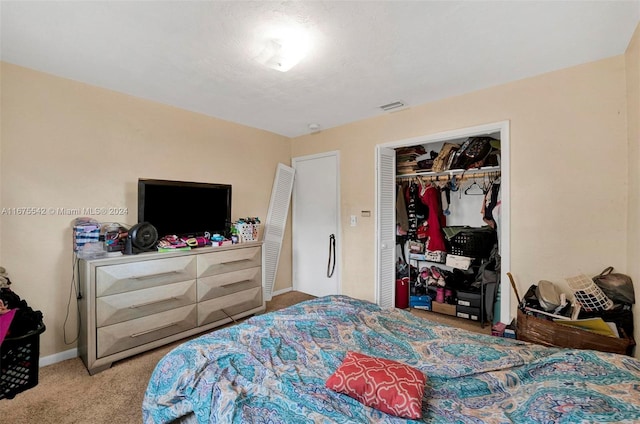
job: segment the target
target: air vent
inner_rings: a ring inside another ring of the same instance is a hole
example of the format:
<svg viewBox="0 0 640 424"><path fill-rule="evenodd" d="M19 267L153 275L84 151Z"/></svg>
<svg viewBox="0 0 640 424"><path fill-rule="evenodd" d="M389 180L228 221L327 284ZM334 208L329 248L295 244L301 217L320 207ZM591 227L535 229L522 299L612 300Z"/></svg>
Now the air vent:
<svg viewBox="0 0 640 424"><path fill-rule="evenodd" d="M401 108L405 106L405 105L406 104L401 101L397 101L390 103L378 107L382 110L386 112Z"/></svg>

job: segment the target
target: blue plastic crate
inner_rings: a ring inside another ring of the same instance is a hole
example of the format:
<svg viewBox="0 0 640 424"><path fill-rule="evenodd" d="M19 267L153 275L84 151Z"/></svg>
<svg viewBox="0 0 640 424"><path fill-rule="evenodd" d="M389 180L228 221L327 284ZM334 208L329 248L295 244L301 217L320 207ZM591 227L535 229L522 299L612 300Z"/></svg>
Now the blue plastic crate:
<svg viewBox="0 0 640 424"><path fill-rule="evenodd" d="M422 295L424 296L410 296L409 301L409 307L412 308L426 310L431 310L431 297L427 295Z"/></svg>

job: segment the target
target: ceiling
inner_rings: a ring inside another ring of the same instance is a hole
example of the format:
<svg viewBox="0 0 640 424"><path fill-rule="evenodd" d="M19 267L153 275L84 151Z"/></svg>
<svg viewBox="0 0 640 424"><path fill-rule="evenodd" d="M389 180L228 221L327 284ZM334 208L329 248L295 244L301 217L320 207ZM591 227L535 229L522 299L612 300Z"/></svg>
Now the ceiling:
<svg viewBox="0 0 640 424"><path fill-rule="evenodd" d="M291 137L310 133L309 124L318 124L321 130L387 113L378 107L399 100L408 107L603 58L623 54L640 19L640 0L618 1L306 1L289 2L209 1L1 1L1 57L3 61ZM299 64L283 74L256 61L273 31L284 24L306 29L312 48Z"/></svg>

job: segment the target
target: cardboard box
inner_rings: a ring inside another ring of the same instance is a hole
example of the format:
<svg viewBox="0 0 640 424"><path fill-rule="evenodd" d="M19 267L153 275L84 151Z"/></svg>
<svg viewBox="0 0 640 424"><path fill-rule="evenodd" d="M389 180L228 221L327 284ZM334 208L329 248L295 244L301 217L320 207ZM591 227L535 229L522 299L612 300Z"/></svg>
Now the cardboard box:
<svg viewBox="0 0 640 424"><path fill-rule="evenodd" d="M456 316L456 305L446 304L444 303L432 302L432 311L452 316Z"/></svg>

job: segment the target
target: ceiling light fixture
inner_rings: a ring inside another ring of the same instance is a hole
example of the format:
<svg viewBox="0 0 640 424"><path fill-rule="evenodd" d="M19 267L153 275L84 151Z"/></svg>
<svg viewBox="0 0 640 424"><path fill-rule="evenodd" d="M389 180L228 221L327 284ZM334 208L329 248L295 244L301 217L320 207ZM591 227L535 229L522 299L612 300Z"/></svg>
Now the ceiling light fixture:
<svg viewBox="0 0 640 424"><path fill-rule="evenodd" d="M291 29L279 31L266 41L266 45L260 54L256 58L257 61L268 67L282 72L286 72L296 65L305 57L309 50L309 44L308 37L304 31L296 29Z"/></svg>

